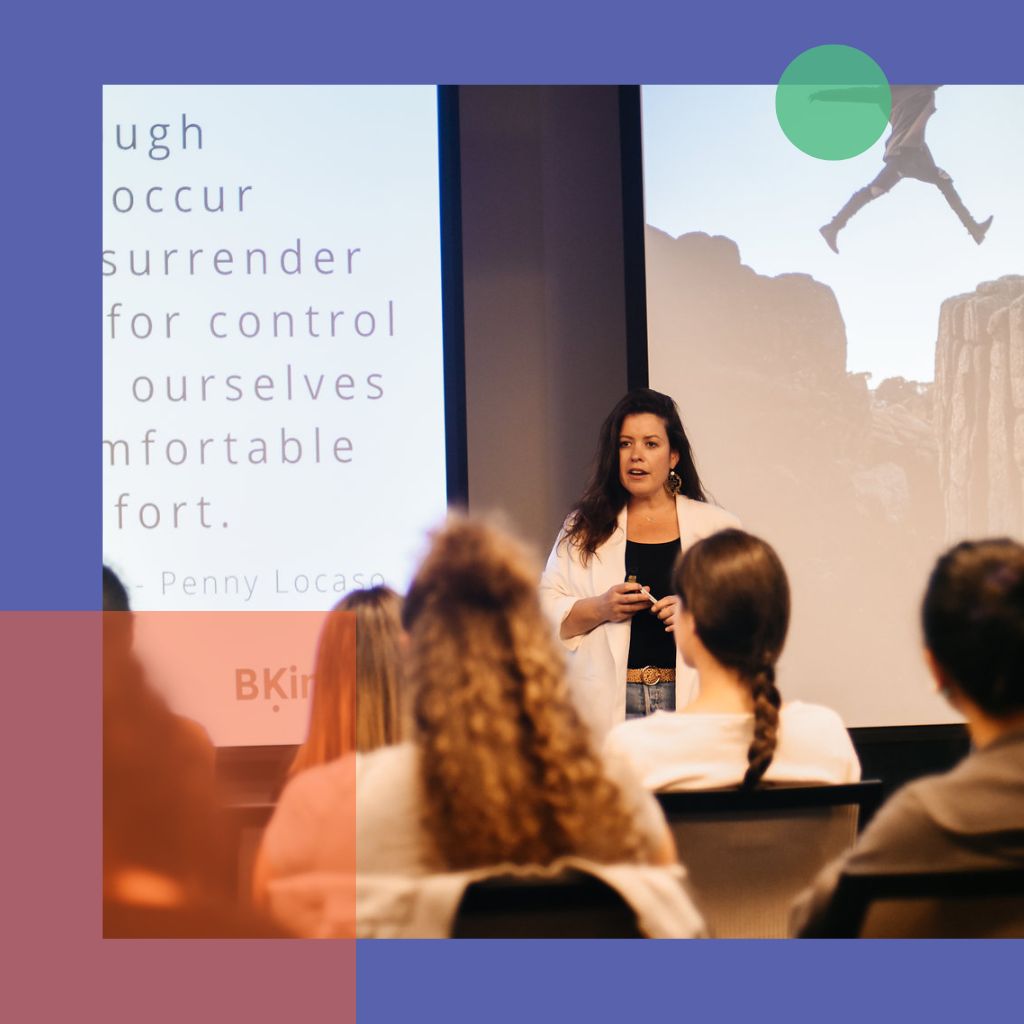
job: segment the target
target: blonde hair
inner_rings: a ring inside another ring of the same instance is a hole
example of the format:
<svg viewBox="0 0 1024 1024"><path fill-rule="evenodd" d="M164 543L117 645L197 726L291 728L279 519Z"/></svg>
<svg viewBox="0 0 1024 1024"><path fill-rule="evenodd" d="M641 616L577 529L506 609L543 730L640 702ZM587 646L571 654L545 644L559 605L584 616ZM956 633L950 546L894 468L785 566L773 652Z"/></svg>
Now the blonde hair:
<svg viewBox="0 0 1024 1024"><path fill-rule="evenodd" d="M400 663L401 599L392 589L383 586L354 592L333 607L320 634L315 665L309 731L290 768L289 775L336 759L355 750L365 752L400 741L407 731Z"/></svg>
<svg viewBox="0 0 1024 1024"><path fill-rule="evenodd" d="M425 802L424 823L440 867L460 868L499 863L544 864L569 853L603 862L646 861L654 856L647 837L640 834L617 786L607 777L587 731L570 700L563 659L538 602L538 571L519 544L493 526L455 517L437 532L406 598L403 619L410 636L410 671L416 680L415 719Z"/></svg>
<svg viewBox="0 0 1024 1024"><path fill-rule="evenodd" d="M398 743L411 731L401 667L401 624L402 598L387 586L357 591L345 598L337 607L356 613L356 668L357 684L355 738L357 751L363 752Z"/></svg>

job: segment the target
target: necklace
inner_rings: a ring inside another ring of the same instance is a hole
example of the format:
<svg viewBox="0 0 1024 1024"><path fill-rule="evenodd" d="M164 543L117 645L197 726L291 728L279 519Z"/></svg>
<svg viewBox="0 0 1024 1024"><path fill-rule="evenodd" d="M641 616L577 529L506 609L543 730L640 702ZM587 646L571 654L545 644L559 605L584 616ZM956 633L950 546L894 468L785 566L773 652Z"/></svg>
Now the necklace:
<svg viewBox="0 0 1024 1024"><path fill-rule="evenodd" d="M667 518L666 512L671 509L674 515L675 510L673 506L666 506L666 508L656 513L641 512L640 515L644 522L649 523L655 523L659 518L663 519Z"/></svg>

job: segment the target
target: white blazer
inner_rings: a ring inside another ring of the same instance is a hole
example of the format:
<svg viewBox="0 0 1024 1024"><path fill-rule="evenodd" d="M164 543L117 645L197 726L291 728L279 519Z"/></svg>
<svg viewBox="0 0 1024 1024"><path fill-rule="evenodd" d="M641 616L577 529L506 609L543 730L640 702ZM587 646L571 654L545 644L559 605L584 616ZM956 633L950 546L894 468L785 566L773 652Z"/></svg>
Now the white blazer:
<svg viewBox="0 0 1024 1024"><path fill-rule="evenodd" d="M569 653L571 686L578 708L600 739L625 716L626 672L630 639L630 621L606 623L585 634L561 641ZM540 583L541 602L557 633L577 600L600 595L625 580L625 556L627 533L627 510L623 507L613 534L596 550L586 567L582 565L576 547L564 542L565 530L560 533L550 555ZM738 518L717 506L677 496L676 509L682 551L699 540L723 529L741 526ZM687 668L677 650L676 663L676 707L683 707L697 695L697 676L695 671Z"/></svg>

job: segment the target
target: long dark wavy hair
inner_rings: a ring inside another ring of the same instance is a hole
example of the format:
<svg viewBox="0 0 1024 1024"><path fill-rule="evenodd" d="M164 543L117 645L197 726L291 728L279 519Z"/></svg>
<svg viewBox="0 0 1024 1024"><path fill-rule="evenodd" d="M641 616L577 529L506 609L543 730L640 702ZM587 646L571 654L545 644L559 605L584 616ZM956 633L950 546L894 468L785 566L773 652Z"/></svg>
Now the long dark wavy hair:
<svg viewBox="0 0 1024 1024"><path fill-rule="evenodd" d="M590 479L578 504L568 518L564 540L577 548L585 565L598 547L612 535L619 514L627 502L628 493L620 481L619 460L619 440L624 420L628 415L650 413L658 416L664 423L670 447L680 456L674 470L681 479L680 494L697 501L708 501L694 461L691 448L674 399L650 388L638 388L627 393L611 411L600 428L598 447Z"/></svg>
<svg viewBox="0 0 1024 1024"><path fill-rule="evenodd" d="M790 617L790 593L786 573L775 550L764 541L739 529L727 529L709 536L690 547L677 561L672 582L685 610L693 614L697 636L718 662L737 671L752 693L754 706L754 735L748 751L748 767L741 785L745 788L756 788L772 760L776 749L781 696L775 684L775 665L784 645Z"/></svg>

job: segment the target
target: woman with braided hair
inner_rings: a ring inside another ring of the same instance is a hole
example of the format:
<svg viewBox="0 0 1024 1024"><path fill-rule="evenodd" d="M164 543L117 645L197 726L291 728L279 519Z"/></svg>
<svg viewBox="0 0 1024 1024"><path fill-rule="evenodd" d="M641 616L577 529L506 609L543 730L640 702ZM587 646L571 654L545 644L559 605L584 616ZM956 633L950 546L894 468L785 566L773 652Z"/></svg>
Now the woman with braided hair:
<svg viewBox="0 0 1024 1024"><path fill-rule="evenodd" d="M751 789L762 782L841 783L859 780L860 765L840 716L830 709L800 702L783 703L775 681L775 666L783 647L789 623L790 597L786 573L775 551L765 542L738 529L725 529L692 545L676 563L672 582L679 604L674 635L685 664L698 670L700 695L681 712L656 714L647 719L624 723L609 733L608 751L627 755L649 789L666 790L723 788L738 785Z"/></svg>

